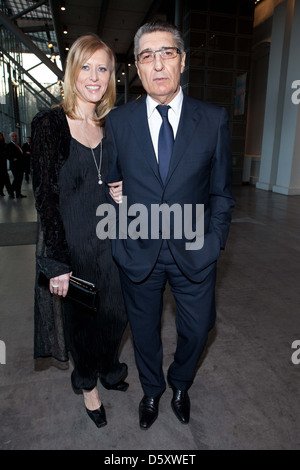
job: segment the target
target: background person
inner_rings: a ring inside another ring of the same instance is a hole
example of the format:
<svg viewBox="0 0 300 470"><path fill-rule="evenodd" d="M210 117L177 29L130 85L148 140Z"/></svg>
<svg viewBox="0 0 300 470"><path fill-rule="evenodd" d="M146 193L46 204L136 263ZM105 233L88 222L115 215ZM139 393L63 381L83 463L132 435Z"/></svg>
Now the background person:
<svg viewBox="0 0 300 470"><path fill-rule="evenodd" d="M0 196L5 196L4 191L3 193L4 186L5 186L8 193L11 198L13 198L14 197L12 187L9 176L7 168L7 151L6 146L5 139L2 133L0 131Z"/></svg>
<svg viewBox="0 0 300 470"><path fill-rule="evenodd" d="M123 179L123 195L127 197L128 208L137 203L145 205L151 215L151 204L181 205L190 204L195 210L196 204L204 204L204 245L202 249L186 251L187 238L175 239L171 231L170 240L151 239L151 220L149 219L149 235L147 239L113 239L113 254L120 267L122 287L134 341L135 354L144 395L138 408L141 429L148 429L158 416L159 399L167 388L162 367L163 359L163 349L161 339L161 317L163 305L163 294L167 280L176 302L176 323L178 338L174 359L168 370L167 377L173 391L172 408L177 418L184 424L188 423L190 416L190 402L188 391L193 382L196 367L205 345L209 329L214 325L216 313L215 302L216 261L225 245L228 234L234 202L231 192L232 157L227 115L225 109L193 99L183 94L180 85L180 78L185 66L184 44L181 34L174 26L156 21L140 28L135 37L135 54L137 71L147 95L111 112L106 121L107 135L107 148L112 159L110 181ZM191 221L193 230L196 224L195 218ZM131 220L128 216L128 226Z"/></svg>
<svg viewBox="0 0 300 470"><path fill-rule="evenodd" d="M24 172L25 180L28 184L29 183L30 173L30 169L31 149L31 137L28 136L26 139L26 142L23 144L22 149L24 157Z"/></svg>
<svg viewBox="0 0 300 470"><path fill-rule="evenodd" d="M13 175L13 180L12 184L13 196L15 192L16 198L26 198L27 196L22 194L21 191L24 173L24 159L23 152L21 148L18 144L18 137L16 132L10 132L10 141L7 145L7 157L10 162L10 169Z"/></svg>
<svg viewBox="0 0 300 470"><path fill-rule="evenodd" d="M61 360L67 360L69 349L75 362L72 374L72 385L77 390L83 390L85 406L88 414L99 428L107 423L105 409L99 397L97 386L98 376L105 388L124 391L129 385L123 380L127 373L127 365L119 363L119 347L127 321L119 281L118 271L112 258L110 240L98 240L96 233L96 210L99 204L106 202L105 185L109 163L102 156L103 120L115 103L115 60L111 49L95 35L85 35L75 41L68 54L64 85L65 99L61 106L39 113L32 122L32 180L41 230L37 248L37 279L42 271L50 281L48 290L37 283L35 294L35 357L51 355ZM75 276L95 284L100 292L97 314L93 314L67 301L62 303L60 298L66 296L71 272Z"/></svg>

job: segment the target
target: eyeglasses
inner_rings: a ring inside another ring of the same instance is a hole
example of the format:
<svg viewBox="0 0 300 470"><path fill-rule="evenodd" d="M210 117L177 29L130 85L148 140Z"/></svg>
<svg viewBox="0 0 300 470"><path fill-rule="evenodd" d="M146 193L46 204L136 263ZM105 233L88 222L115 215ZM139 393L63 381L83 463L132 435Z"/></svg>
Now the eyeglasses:
<svg viewBox="0 0 300 470"><path fill-rule="evenodd" d="M144 51L137 55L137 59L141 64L150 63L154 61L155 54L158 52L163 60L171 59L175 58L179 53L180 55L180 51L178 48L174 47L165 47L155 51L148 50Z"/></svg>

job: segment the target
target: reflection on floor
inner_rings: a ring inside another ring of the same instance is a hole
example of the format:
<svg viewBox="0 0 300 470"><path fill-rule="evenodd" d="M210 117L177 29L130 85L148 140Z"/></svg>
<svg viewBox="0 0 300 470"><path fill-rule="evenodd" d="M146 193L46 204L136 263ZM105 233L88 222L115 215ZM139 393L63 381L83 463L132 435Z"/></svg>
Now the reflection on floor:
<svg viewBox="0 0 300 470"><path fill-rule="evenodd" d="M9 201L6 197L0 199L0 229L6 229L6 246L0 246L1 269L0 274L1 295L0 300L0 339L6 345L6 364L0 364L0 449L101 449L113 451L134 449L191 451L229 449L300 449L300 410L299 401L300 379L300 365L292 362L292 343L300 338L299 306L300 302L300 196L289 197L257 190L252 187L235 187L234 192L237 202L227 246L218 263L217 302L218 320L211 333L190 393L191 403L191 420L188 426L181 425L170 408L171 392L168 388L161 400L159 418L148 431L140 431L138 423L138 404L142 396L135 364L130 330L126 332L121 350L121 359L129 365L128 381L131 385L126 393L108 391L99 385L99 391L107 412L108 425L99 431L89 419L84 409L82 396L73 393L70 382L71 362L68 367L57 367L49 361L33 361L33 310L34 244L7 243L11 233L7 224L35 223L36 217L30 185L22 191L29 196L25 199ZM174 324L175 313L173 299L167 289L163 319L164 367L166 371L175 351L176 335Z"/></svg>

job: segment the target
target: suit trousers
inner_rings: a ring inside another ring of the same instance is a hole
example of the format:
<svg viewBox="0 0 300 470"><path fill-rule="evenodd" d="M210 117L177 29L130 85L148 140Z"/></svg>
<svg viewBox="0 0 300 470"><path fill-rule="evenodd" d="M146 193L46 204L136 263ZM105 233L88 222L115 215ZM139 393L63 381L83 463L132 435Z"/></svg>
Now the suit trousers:
<svg viewBox="0 0 300 470"><path fill-rule="evenodd" d="M13 168L12 171L14 179L13 178L12 186L12 190L16 192L16 197L20 196L24 172L23 169L19 168Z"/></svg>
<svg viewBox="0 0 300 470"><path fill-rule="evenodd" d="M10 180L8 172L6 170L1 173L0 176L0 193L2 193L5 185L7 191L9 195L12 195L13 193L13 189Z"/></svg>
<svg viewBox="0 0 300 470"><path fill-rule="evenodd" d="M199 283L193 282L186 277L178 267L169 248L166 240L164 240L155 267L149 276L142 282L136 283L131 280L120 270L121 283L134 343L135 356L141 383L144 392L147 396L156 397L164 391L166 386L163 370L163 347L161 339L161 325L163 306L163 296L167 281L176 303L176 327L178 338L173 362L169 366L167 374L169 379L176 388L186 390L190 387L193 381L197 365L207 340L208 332L214 324L216 316L215 301L216 263L212 264L205 279Z"/></svg>

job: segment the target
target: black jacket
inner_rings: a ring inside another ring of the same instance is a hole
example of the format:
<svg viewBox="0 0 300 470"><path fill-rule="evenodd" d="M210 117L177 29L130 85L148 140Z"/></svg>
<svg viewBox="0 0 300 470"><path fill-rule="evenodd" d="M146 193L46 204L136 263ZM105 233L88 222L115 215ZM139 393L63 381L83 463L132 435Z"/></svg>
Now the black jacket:
<svg viewBox="0 0 300 470"><path fill-rule="evenodd" d="M14 172L20 171L21 173L24 169L24 160L23 153L13 142L9 142L6 147L7 157L10 163L10 169Z"/></svg>
<svg viewBox="0 0 300 470"><path fill-rule="evenodd" d="M4 141L1 141L0 144L0 175L1 175L6 172L7 172L7 156L6 145Z"/></svg>
<svg viewBox="0 0 300 470"><path fill-rule="evenodd" d="M70 258L65 238L65 234L63 224L59 210L59 189L58 182L60 170L68 158L71 136L65 113L61 107L57 107L52 109L40 112L35 117L32 122L32 133L31 166L32 182L36 204L36 208L40 219L42 235L45 247L44 252L38 255L38 262L41 269L48 278L54 277L58 275L70 272Z"/></svg>
<svg viewBox="0 0 300 470"><path fill-rule="evenodd" d="M70 258L66 241L64 228L59 209L59 188L58 181L60 170L68 158L71 136L65 114L61 106L38 113L32 121L32 134L31 169L32 181L38 216L38 230L36 250L36 270L34 316L34 357L52 356L61 361L68 361L68 346L64 332L64 324L63 301L59 298L52 298L48 287L38 281L41 271L48 279L71 271Z"/></svg>

